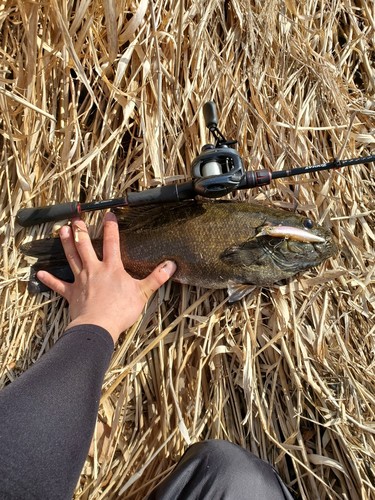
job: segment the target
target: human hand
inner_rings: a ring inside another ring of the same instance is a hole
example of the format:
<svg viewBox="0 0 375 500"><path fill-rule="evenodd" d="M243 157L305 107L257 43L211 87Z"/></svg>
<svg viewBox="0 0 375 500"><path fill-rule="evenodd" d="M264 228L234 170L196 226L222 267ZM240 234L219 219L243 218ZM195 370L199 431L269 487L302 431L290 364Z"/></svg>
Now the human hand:
<svg viewBox="0 0 375 500"><path fill-rule="evenodd" d="M71 321L68 327L84 324L93 324L105 328L116 342L121 333L128 328L136 321L150 296L172 276L176 269L175 262L167 261L159 265L149 276L142 280L133 279L124 269L121 259L119 231L116 216L109 212L104 219L103 254L103 261L99 260L92 245L85 223L80 220L74 220L71 227L63 226L60 231L60 236L66 257L74 275L74 283L67 283L57 278L45 271L38 271L37 276L40 281L69 301Z"/></svg>

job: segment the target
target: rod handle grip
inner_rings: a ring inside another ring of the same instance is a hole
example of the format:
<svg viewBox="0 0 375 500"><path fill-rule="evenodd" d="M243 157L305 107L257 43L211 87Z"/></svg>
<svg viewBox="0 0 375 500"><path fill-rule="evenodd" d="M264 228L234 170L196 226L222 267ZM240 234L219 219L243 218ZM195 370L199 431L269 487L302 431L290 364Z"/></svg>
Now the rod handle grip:
<svg viewBox="0 0 375 500"><path fill-rule="evenodd" d="M70 219L74 217L78 217L80 214L80 203L75 201L38 208L27 208L19 210L16 216L17 223L23 227L28 227L46 222L54 222L59 220Z"/></svg>

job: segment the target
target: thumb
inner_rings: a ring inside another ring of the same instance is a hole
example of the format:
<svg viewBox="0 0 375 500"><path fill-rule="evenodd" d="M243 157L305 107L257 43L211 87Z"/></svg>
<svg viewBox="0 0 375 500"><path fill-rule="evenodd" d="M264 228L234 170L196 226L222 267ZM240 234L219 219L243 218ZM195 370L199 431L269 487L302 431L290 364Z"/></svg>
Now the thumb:
<svg viewBox="0 0 375 500"><path fill-rule="evenodd" d="M177 267L174 261L165 261L155 268L153 272L144 279L140 281L140 285L143 293L148 298L170 278L175 272Z"/></svg>

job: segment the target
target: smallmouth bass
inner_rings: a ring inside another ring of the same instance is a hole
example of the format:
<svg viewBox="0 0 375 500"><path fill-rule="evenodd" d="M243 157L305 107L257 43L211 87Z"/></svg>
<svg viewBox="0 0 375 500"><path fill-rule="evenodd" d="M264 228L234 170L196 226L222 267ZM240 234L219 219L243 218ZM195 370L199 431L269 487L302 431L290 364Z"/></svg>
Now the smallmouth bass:
<svg viewBox="0 0 375 500"><path fill-rule="evenodd" d="M230 303L238 300L248 293L248 285L269 286L319 264L336 253L337 249L330 231L314 223L308 218L295 213L258 204L233 201L217 201L213 202L191 202L169 205L124 209L117 212L119 222L122 258L126 270L135 277L143 278L164 260L174 260L178 268L172 279L177 282L211 288L228 288ZM59 238L49 238L25 244L21 249L24 254L38 258L33 267L28 289L34 294L47 289L34 277L37 271L43 269L67 281L72 281L73 277L64 255L63 249ZM100 259L102 251L102 240L93 240L94 247Z"/></svg>

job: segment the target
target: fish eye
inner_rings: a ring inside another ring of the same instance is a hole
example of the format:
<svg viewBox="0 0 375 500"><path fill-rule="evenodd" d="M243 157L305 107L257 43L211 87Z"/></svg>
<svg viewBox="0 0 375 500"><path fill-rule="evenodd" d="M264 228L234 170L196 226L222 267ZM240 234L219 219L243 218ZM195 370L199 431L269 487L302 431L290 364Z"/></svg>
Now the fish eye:
<svg viewBox="0 0 375 500"><path fill-rule="evenodd" d="M314 222L310 219L308 218L304 220L303 224L306 229L312 229L314 226Z"/></svg>

